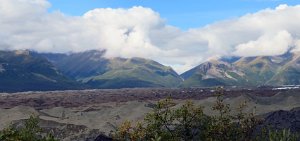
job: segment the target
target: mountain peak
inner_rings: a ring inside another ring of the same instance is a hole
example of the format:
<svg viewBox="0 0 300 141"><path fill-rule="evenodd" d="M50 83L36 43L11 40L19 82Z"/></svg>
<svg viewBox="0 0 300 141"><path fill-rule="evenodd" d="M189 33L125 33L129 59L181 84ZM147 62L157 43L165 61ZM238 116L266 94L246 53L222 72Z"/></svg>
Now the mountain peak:
<svg viewBox="0 0 300 141"><path fill-rule="evenodd" d="M30 51L28 50L16 50L14 51L15 55L26 55L26 56L30 54Z"/></svg>

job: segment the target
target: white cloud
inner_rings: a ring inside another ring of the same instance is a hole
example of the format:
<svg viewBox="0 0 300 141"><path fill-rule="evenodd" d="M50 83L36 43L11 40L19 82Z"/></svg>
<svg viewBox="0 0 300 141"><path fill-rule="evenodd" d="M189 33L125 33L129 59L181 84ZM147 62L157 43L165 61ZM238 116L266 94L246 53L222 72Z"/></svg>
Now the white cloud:
<svg viewBox="0 0 300 141"><path fill-rule="evenodd" d="M294 43L294 48L290 51L293 52L300 52L300 40L295 40Z"/></svg>
<svg viewBox="0 0 300 141"><path fill-rule="evenodd" d="M286 31L281 31L275 34L263 35L258 39L254 41L250 41L246 43L238 45L236 48L236 52L235 50L234 55L241 56L251 56L276 55L280 55L288 51L293 44L292 38L290 34Z"/></svg>
<svg viewBox="0 0 300 141"><path fill-rule="evenodd" d="M47 8L51 5L45 0L1 0L0 11L1 21L9 22L13 22L31 19L31 20L46 13Z"/></svg>
<svg viewBox="0 0 300 141"><path fill-rule="evenodd" d="M45 52L76 52L94 49L107 49L106 57L143 57L153 59L167 65L173 66L178 72L182 72L195 66L213 56L232 55L246 56L261 55L272 55L281 54L290 49L300 46L297 42L300 38L300 6L293 6L281 5L274 9L265 9L252 14L248 14L239 18L214 23L201 28L184 31L176 27L168 25L162 17L156 12L151 9L142 7L134 7L127 9L118 8L120 9L101 8L88 11L82 16L67 16L60 12L55 12L49 13L48 9L51 5L47 0L1 0L0 3L0 49L32 49Z"/></svg>
<svg viewBox="0 0 300 141"><path fill-rule="evenodd" d="M278 53L281 51L286 51L290 44L291 40L295 40L299 38L300 32L300 25L298 21L300 18L300 6L289 6L289 7L281 5L274 9L267 9L260 11L256 13L246 15L236 19L218 22L199 29L196 31L200 36L208 41L211 54L230 55L249 56L248 54L250 49L243 49L242 51L241 46L244 48L247 46L253 49L252 45L257 45L256 49L256 55L273 55L284 53L284 52ZM286 43L276 44L272 43L273 47L266 49L261 45L270 46L272 42L281 42L274 40L279 40ZM280 37L287 37L288 41L282 41L286 39ZM282 35L275 36L280 33ZM277 49L277 51L271 50L273 49ZM284 36L286 35L291 37ZM252 55L255 55L253 52Z"/></svg>
<svg viewBox="0 0 300 141"><path fill-rule="evenodd" d="M287 4L283 4L279 5L277 8L276 6L276 10L284 10L289 7L288 6Z"/></svg>

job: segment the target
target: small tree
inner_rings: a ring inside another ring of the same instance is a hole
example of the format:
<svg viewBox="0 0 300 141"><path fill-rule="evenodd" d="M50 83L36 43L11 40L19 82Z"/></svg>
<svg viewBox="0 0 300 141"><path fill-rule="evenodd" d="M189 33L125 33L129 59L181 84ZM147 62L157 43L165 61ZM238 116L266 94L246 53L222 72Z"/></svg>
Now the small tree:
<svg viewBox="0 0 300 141"><path fill-rule="evenodd" d="M169 141L180 140L191 140L200 139L208 135L201 130L207 130L204 128L208 128L208 124L210 123L209 117L204 115L203 108L199 106L195 106L192 102L188 101L178 109L171 109L176 104L170 99L166 99L158 102L154 109L151 113L147 114L145 118L143 123L139 123L134 127L129 121L125 121L118 129L114 135L114 138L118 140L129 140L133 141L142 140L161 140L166 141L171 140Z"/></svg>
<svg viewBox="0 0 300 141"><path fill-rule="evenodd" d="M261 120L259 120L256 116L255 118L255 113L246 113L245 110L247 106L247 102L246 101L242 101L236 111L238 113L236 114L232 114L231 110L230 105L225 103L224 100L223 90L219 88L218 88L216 92L217 99L213 107L212 108L213 111L217 111L218 115L212 116L212 123L210 124L211 128L209 128L210 130L208 131L210 135L211 140L226 140L244 141L253 140L253 134L255 130L257 125L259 124Z"/></svg>
<svg viewBox="0 0 300 141"><path fill-rule="evenodd" d="M57 141L52 134L48 134L44 137L40 134L42 134L42 129L38 126L39 120L40 119L36 116L30 116L30 118L26 120L23 127L19 128L14 127L11 125L7 128L2 131L0 131L0 140L3 141Z"/></svg>

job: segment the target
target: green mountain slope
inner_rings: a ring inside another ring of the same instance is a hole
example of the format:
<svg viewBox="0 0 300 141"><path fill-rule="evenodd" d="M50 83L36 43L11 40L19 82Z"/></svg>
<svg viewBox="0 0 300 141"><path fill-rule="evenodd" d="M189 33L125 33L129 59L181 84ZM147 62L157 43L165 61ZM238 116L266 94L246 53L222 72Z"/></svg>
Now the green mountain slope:
<svg viewBox="0 0 300 141"><path fill-rule="evenodd" d="M243 70L246 74L246 75L245 79L249 80L249 83L253 85L263 85L273 77L277 72L277 70L280 65L280 63L276 63L272 61L273 57L263 56L259 56L261 57L246 57L242 58L235 62L234 63L235 66Z"/></svg>
<svg viewBox="0 0 300 141"><path fill-rule="evenodd" d="M5 91L9 92L14 91L22 91L45 90L76 89L80 88L76 82L69 79L64 76L45 58L32 55L30 51L0 51L0 91Z"/></svg>
<svg viewBox="0 0 300 141"><path fill-rule="evenodd" d="M295 53L290 56L288 61L284 63L279 67L278 68L277 73L266 83L269 85L300 85L300 53Z"/></svg>
<svg viewBox="0 0 300 141"><path fill-rule="evenodd" d="M95 88L122 88L145 87L175 87L179 85L182 80L180 77L172 68L164 66L163 65L151 60L140 58L132 58L128 59L122 58L113 58L107 59L103 57L103 52L94 50L85 52L71 54L66 57L64 57L60 60L53 61L56 66L66 75L74 78L78 81L91 86Z"/></svg>
<svg viewBox="0 0 300 141"><path fill-rule="evenodd" d="M61 54L41 54L50 60L56 66L66 75L80 81L85 78L88 77L100 75L107 71L108 60L103 58L103 56L104 52L100 51L93 50L84 52L77 53L73 53L62 57Z"/></svg>

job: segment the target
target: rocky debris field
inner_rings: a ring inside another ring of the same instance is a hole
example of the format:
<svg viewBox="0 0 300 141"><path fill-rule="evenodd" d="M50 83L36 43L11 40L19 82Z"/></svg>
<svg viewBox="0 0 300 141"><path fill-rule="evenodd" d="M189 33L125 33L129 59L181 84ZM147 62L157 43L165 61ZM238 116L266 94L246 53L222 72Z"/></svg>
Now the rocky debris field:
<svg viewBox="0 0 300 141"><path fill-rule="evenodd" d="M171 89L167 88L153 89L139 88L137 89L105 89L83 90L56 91L40 92L31 92L9 93L0 93L0 108L12 108L16 106L28 106L33 107L37 109L51 108L56 107L66 107L64 108L77 107L93 104L113 102L143 101L150 100L157 100L165 98L179 99L183 100L188 99L199 100L214 96L215 94L215 88L200 88L178 89ZM296 92L300 92L300 89L286 90L275 90L270 88L250 89L242 88L244 89L227 88L223 90L225 96L231 97L235 97L244 94L250 94L254 96L259 96L263 97L275 95L279 92L284 92L289 91Z"/></svg>

